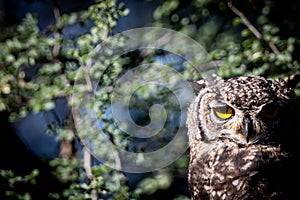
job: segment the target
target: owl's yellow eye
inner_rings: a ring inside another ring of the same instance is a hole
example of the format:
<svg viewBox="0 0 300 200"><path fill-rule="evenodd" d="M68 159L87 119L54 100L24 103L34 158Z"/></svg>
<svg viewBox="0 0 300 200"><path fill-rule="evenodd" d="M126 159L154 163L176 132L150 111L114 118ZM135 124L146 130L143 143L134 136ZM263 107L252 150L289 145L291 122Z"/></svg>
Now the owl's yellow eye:
<svg viewBox="0 0 300 200"><path fill-rule="evenodd" d="M213 110L215 114L218 118L223 119L223 120L228 119L233 116L234 112L233 108L230 107L226 105L225 106L217 107L216 106Z"/></svg>
<svg viewBox="0 0 300 200"><path fill-rule="evenodd" d="M279 108L274 106L265 106L267 107L263 108L260 114L262 117L263 118L267 120L273 120L277 118L279 113Z"/></svg>

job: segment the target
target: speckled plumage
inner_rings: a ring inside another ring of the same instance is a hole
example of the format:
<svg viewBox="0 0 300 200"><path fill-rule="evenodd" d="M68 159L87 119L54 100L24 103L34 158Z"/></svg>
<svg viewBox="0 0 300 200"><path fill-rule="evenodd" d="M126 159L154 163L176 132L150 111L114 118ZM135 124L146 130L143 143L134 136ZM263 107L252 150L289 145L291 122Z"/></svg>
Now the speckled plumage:
<svg viewBox="0 0 300 200"><path fill-rule="evenodd" d="M296 119L293 114L295 110L295 94L293 90L285 85L285 81L274 81L255 76L237 77L226 80L216 77L215 82L210 84L204 81L199 81L200 90L198 95L189 107L187 122L190 150L190 160L188 177L190 193L194 200L203 199L289 199L294 195L294 186L290 180L292 170L296 168L295 158L296 146L293 130L292 121ZM214 108L220 106L233 108L233 115L227 119L221 119L215 116Z"/></svg>
<svg viewBox="0 0 300 200"><path fill-rule="evenodd" d="M230 102L236 106L236 107L244 110L248 110L254 108L271 101L283 104L289 102L294 99L294 92L291 88L285 87L285 85L281 82L268 80L262 77L254 76L250 76L248 77L244 77L232 78L229 80L224 82L220 91L221 95L225 98L226 101Z"/></svg>

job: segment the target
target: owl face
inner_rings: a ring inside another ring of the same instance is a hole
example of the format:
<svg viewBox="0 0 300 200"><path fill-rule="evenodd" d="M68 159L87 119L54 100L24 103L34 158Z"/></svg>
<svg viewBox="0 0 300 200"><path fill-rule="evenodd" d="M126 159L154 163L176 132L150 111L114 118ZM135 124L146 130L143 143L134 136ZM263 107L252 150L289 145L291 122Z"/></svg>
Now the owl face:
<svg viewBox="0 0 300 200"><path fill-rule="evenodd" d="M280 136L280 132L284 129L285 121L287 120L289 110L287 106L294 100L294 92L281 82L268 80L261 77L251 76L249 77L239 77L221 81L212 86L208 86L200 92L198 102L198 117L201 122L200 127L202 135L198 136L203 140L211 141L216 140L229 140L241 145L249 145L258 143L265 144L275 142Z"/></svg>

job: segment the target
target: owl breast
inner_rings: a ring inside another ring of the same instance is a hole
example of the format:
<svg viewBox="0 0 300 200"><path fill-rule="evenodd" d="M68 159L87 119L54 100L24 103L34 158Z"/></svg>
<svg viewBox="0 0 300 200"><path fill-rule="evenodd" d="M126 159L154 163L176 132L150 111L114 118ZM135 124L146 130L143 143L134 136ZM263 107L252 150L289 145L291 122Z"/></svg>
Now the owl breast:
<svg viewBox="0 0 300 200"><path fill-rule="evenodd" d="M286 153L282 152L280 148L267 146L255 145L248 147L239 148L236 144L228 142L226 145L219 145L209 151L210 152L201 156L195 154L191 156L189 171L190 190L193 191L193 199L236 199L240 200L245 199L278 199L282 198L285 185L287 179L282 172L284 165L288 161L288 157ZM282 183L280 189L278 183Z"/></svg>

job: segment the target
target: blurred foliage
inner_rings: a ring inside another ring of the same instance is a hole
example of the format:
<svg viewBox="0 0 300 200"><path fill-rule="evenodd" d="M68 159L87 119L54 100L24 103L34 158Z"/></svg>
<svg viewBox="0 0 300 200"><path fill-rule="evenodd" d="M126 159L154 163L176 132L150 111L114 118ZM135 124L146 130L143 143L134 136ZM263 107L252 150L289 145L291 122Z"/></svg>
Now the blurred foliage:
<svg viewBox="0 0 300 200"><path fill-rule="evenodd" d="M154 26L169 28L179 31L186 34L194 39L205 48L218 70L219 75L225 78L242 75L260 75L272 79L285 78L298 73L300 68L297 51L299 47L299 39L296 35L297 27L292 25L297 21L292 17L285 20L284 26L281 19L274 17L274 12L282 16L292 16L292 14L288 14L292 8L296 10L300 5L293 1L293 6L283 3L281 4L274 1L244 1L198 0L187 1L179 0L164 0L162 4L158 6L153 15L155 20ZM168 177L168 180L172 180L179 174L165 170L158 175L154 174L152 178L141 183L139 191L155 194L154 188L159 193L158 185L148 188L157 176ZM189 80L197 81L200 77L187 67L184 75ZM294 91L300 96L300 85L298 84ZM175 162L187 166L188 160ZM287 10L281 10L282 5ZM187 152L184 156L189 157Z"/></svg>
<svg viewBox="0 0 300 200"><path fill-rule="evenodd" d="M110 32L116 25L118 18L129 13L122 3L118 3L114 0L103 1L97 0L88 9L73 13L61 14L59 7L53 7L57 23L48 26L46 30L40 31L37 26L36 16L29 13L21 24L6 27L2 30L0 41L1 50L0 57L0 111L6 111L10 113L10 118L12 122L29 114L50 110L54 108L56 98L66 98L71 106L76 106L76 102L80 102L80 95L77 99L71 95L77 92L84 96L91 91L85 82L87 78L99 78L103 71L100 61L97 65L87 67L94 58L100 43L105 40L109 41ZM62 194L56 193L49 194L50 199L94 199L98 197L105 199L130 199L131 196L125 183L126 179L121 172L114 171L106 166L92 166L91 162L89 167L84 165L84 159L87 155L82 156L79 151L70 157L60 157L50 161L53 172L61 181L69 185ZM18 194L13 191L15 182L33 182L38 174L34 173L23 177L15 175L9 171L1 171L2 178L7 179L9 185L1 190L6 190L5 194L20 199L31 199L30 193ZM49 133L60 132L56 140L70 142L75 139L75 130L71 108L69 118L61 124L55 125L49 125ZM89 32L76 38L69 39L64 37L63 30L66 26L70 26L75 23L80 23L90 28ZM107 70L105 83L102 84L106 89L120 72L121 66L116 62L113 69ZM110 102L104 93L99 95L103 104L103 112ZM90 167L91 173L89 177L85 172ZM81 66L89 68L87 72ZM109 59L102 58L103 63ZM74 88L75 81L79 82Z"/></svg>
<svg viewBox="0 0 300 200"><path fill-rule="evenodd" d="M241 75L259 75L271 78L281 78L298 72L299 68L298 57L294 49L299 47L299 38L294 37L295 33L286 36L288 31L285 26L281 27L276 26L281 24L280 19L274 19L273 13L279 10L283 11L282 15L285 15L290 10L282 10L276 2L270 1L231 1L195 0L190 2L175 0L165 0L162 5L157 8L154 14L156 26L167 27L180 31L187 34L203 45L210 55L212 60L221 61L216 62L219 68L219 72L221 76L226 77ZM282 3L284 7L288 9L288 5ZM296 2L293 6L300 7ZM289 19L291 24L295 23ZM238 14L234 11L238 10Z"/></svg>
<svg viewBox="0 0 300 200"><path fill-rule="evenodd" d="M18 199L23 200L29 200L31 199L30 192L29 194L26 190L24 194L19 194L14 191L14 188L18 185L22 185L22 187L26 188L26 185L32 185L36 184L36 178L39 174L39 171L36 169L34 169L30 174L23 176L18 175L14 174L14 172L10 170L0 170L0 176L5 179L7 180L7 185L9 185L8 189L5 192L5 194L9 197Z"/></svg>
<svg viewBox="0 0 300 200"><path fill-rule="evenodd" d="M113 57L110 46L122 48L124 38L112 40L111 31L117 24L119 18L130 13L123 3L117 4L116 0L97 1L87 9L71 13L61 14L58 8L53 8L56 15L56 24L52 24L44 31L38 30L36 17L29 13L21 24L1 27L0 42L0 111L9 111L11 122L29 114L54 109L54 99L63 97L67 99L70 107L81 107L84 99L97 89L93 96L97 100L84 105L84 110L70 110L69 118L63 123L56 126L51 126L50 132L59 131L57 140L69 142L77 139L76 135L83 139L83 143L87 144L88 139L92 139L103 146L97 145L99 154L109 154L110 149L105 147L105 141L108 137L112 143L130 151L140 151L143 147L144 141L134 141L134 137L129 137L115 127L109 108L112 90L119 75L131 67L148 62L147 58L131 60L122 57L117 60ZM272 1L232 1L231 4L222 0L194 0L190 1L176 0L163 0L153 14L155 21L153 25L173 29L189 35L204 47L213 61L218 65L220 75L226 78L239 75L259 75L271 78L283 78L298 72L300 67L296 50L299 46L299 39L294 31L291 37L287 32L295 30L293 21L287 23L291 25L288 30L283 30L282 22L273 16L278 5ZM94 165L86 167L86 155L76 151L70 158L61 157L50 161L53 172L60 180L69 186L61 193L50 193L48 198L57 199L151 199L161 199L164 194L167 199L189 199L186 173L189 159L187 152L178 160L166 168L147 174L146 178L142 179L134 191L130 191L126 178L123 173L102 165ZM168 99L171 92L155 87L141 87L131 98L132 113L136 107L141 113L141 108L159 100L160 105L164 102L172 102L166 106L169 115L176 119L172 114L176 109L175 101ZM10 171L1 170L0 175L7 180L6 194L21 199L32 199L29 193L18 194L14 192L14 184L36 184L34 180L40 174L34 169L30 175L19 176ZM76 131L72 112L83 112L91 109L95 110L101 120L101 130L106 137L101 138L97 137L99 130L87 123ZM74 38L66 38L62 33L65 27L78 23L90 27L88 32ZM200 77L188 65L178 71L186 78L190 80L196 80ZM146 124L149 120L147 107L135 121L141 124ZM106 46L99 57L102 41L106 41ZM113 158L106 158L115 165L116 155L111 154ZM130 147L133 143L137 143L138 149ZM172 127L174 121L170 120L168 126ZM299 85L295 91L300 94ZM95 84L94 80L100 80ZM153 96L159 98L153 100Z"/></svg>

